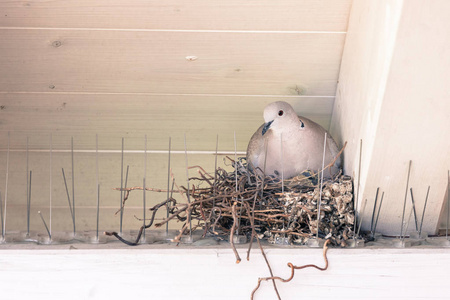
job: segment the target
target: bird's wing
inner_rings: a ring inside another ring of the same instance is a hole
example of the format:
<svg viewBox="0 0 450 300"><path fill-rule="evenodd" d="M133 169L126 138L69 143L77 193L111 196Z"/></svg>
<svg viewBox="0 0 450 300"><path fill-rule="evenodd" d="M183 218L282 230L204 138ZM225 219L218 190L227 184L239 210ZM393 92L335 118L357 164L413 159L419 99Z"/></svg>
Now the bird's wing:
<svg viewBox="0 0 450 300"><path fill-rule="evenodd" d="M264 124L263 123L253 135L250 140L247 149L247 162L253 164L254 168L259 166L259 162L264 151L264 137L262 134L262 130L264 126Z"/></svg>

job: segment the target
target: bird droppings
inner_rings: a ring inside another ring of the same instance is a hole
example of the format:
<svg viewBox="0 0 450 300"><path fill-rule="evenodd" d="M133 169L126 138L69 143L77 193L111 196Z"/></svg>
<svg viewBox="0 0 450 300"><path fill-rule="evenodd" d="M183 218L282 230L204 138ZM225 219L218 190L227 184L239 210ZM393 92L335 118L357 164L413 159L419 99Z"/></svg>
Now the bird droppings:
<svg viewBox="0 0 450 300"><path fill-rule="evenodd" d="M188 61L195 61L199 58L196 56L187 56L184 58Z"/></svg>
<svg viewBox="0 0 450 300"><path fill-rule="evenodd" d="M313 189L295 192L295 191L288 192L279 195L279 202L284 209L283 213L287 216L284 223L275 223L267 230L264 233L270 243L276 243L282 238L286 237L289 244L296 244L303 245L307 244L308 240L317 234L317 225L318 203L320 191L319 185L310 184ZM334 245L347 246L347 240L354 235L352 230L354 222L353 195L353 186L351 177L347 176L339 176L332 180L325 181L323 186L322 193L319 228L319 237L331 240Z"/></svg>

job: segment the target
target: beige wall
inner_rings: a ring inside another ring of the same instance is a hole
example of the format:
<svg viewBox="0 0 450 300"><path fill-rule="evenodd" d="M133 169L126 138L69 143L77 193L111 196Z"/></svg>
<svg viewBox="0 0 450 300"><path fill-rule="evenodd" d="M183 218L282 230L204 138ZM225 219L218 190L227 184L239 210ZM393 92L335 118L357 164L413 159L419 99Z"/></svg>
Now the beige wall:
<svg viewBox="0 0 450 300"><path fill-rule="evenodd" d="M210 151L215 149L215 138L219 133L221 151L234 151L233 132L236 131L238 151L245 151L249 138L262 121L262 110L267 103L278 100L290 101L298 113L317 121L331 132L341 145L346 141L345 172L358 176L359 139L363 140L360 200L367 198L370 208L378 185L386 194L378 229L390 233L399 233L408 161L413 160L411 179L419 208L423 205L427 186L432 185L424 227L430 233L435 232L443 203L449 159L449 94L445 88L449 67L449 26L445 12L449 9L448 1L354 1L348 30L351 1L313 0L272 2L248 1L243 6L241 1L214 2L170 0L163 8L157 1L119 1L112 7L108 1L30 1L25 5L20 1L0 2L0 29L0 69L0 188L5 190L7 131L11 134L11 155L8 203L10 214L18 205L17 217L8 217L9 229L22 229L25 180L24 152L26 137L30 137L30 149L48 150L49 134L53 135L54 150L70 149L70 137L74 137L76 150L93 150L97 133L101 150L119 150L121 138L125 137L126 150L142 150L144 134L148 136L149 150L167 150L168 136L173 138L173 150L184 150L183 135L187 135L189 151ZM103 193L102 204L106 207L116 207L118 196L110 189L120 183L120 155L116 154L101 164ZM41 187L34 190L35 210L48 208L48 161L44 153L30 156L30 165ZM76 183L80 199L91 199L93 190L92 155L78 154L76 162ZM149 155L148 171L149 181L160 187L165 187L164 157ZM70 168L68 154L61 154L61 160L53 162L54 195L65 195L61 182L60 167ZM132 165L130 185L141 185L143 173L141 154L129 154L125 163ZM202 154L191 159L211 169L211 156ZM181 156L176 165L179 181L184 181L184 162ZM68 210L64 196L54 200L64 211ZM93 220L88 218L82 222L87 230ZM196 56L198 60L188 61L186 56ZM367 229L369 217L362 227ZM155 201L165 198L160 194Z"/></svg>
<svg viewBox="0 0 450 300"><path fill-rule="evenodd" d="M361 174L360 203L367 198L369 208L365 213L363 228L368 230L377 186L386 193L379 223L380 232L399 235L409 160L412 160L410 185L413 189L420 218L428 184L431 188L423 228L430 233L436 232L447 186L447 171L450 167L450 95L447 88L450 68L450 39L450 22L446 15L450 8L450 1L357 1L353 4L332 121L332 132L340 140L349 142L345 155L345 173L358 175L359 139L363 139ZM411 201L408 195L405 220L411 207ZM408 229L413 230L413 220Z"/></svg>
<svg viewBox="0 0 450 300"><path fill-rule="evenodd" d="M234 151L233 133L236 132L238 151L244 152L251 136L263 121L262 114L264 106L273 101L284 100L292 104L298 112L329 128L351 4L351 0L285 0L274 2L269 0L191 1L176 0L160 1L123 0L119 1L58 0L54 1L0 1L0 150L0 191L5 191L7 132L11 134L11 151L7 222L7 230L24 230L25 223L26 184L25 147L28 135L31 149L48 151L50 132L53 136L53 150L70 150L70 139L73 135L75 150L95 150L95 134L99 135L99 150L120 150L121 138L125 136L125 150L143 150L145 134L148 138L148 150L166 151L170 135L173 150L184 151L183 136L187 136L188 151L214 151L217 133L219 137L219 151ZM75 153L75 180L80 230L92 229L95 222L95 158L93 154ZM111 189L120 185L120 154L101 154L99 158L101 191L101 228L116 228L118 221L113 212L118 208L119 194ZM30 168L33 172L32 211L32 226L44 230L36 211L41 210L49 217L49 153L30 153ZM52 168L53 180L54 230L70 230L70 221L61 170L64 166L70 181L70 153L55 154ZM149 154L147 173L149 185L159 188L166 188L167 154ZM125 165L130 164L129 185L141 185L144 171L142 154L125 154ZM140 213L141 194L130 199L128 212L125 217L126 228L135 230L139 225L132 215ZM173 158L172 165L179 183L185 183L184 156L177 153ZM196 154L189 158L189 164L199 164L209 171L213 171L214 161L211 155ZM148 206L164 200L165 194L151 194ZM189 55L198 58L189 61Z"/></svg>

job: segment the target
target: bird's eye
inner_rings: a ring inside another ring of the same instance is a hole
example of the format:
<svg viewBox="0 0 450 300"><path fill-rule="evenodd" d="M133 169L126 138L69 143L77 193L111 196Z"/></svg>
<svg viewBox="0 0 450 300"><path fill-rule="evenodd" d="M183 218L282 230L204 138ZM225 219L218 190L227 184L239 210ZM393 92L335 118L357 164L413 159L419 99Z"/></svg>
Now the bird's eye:
<svg viewBox="0 0 450 300"><path fill-rule="evenodd" d="M278 113L279 116L283 116L284 112L283 110L280 110Z"/></svg>

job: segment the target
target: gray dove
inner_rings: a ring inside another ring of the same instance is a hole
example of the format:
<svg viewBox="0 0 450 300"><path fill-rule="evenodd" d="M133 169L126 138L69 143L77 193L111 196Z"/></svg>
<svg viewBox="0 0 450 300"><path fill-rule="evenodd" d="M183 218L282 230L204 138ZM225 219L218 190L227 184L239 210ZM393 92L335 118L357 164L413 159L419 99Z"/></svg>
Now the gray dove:
<svg viewBox="0 0 450 300"><path fill-rule="evenodd" d="M264 169L265 153L265 141L267 141L267 158L265 164L265 174L272 175L281 178L283 173L285 179L291 178L301 174L303 171L310 170L315 172L322 168L323 153L325 133L325 129L318 124L302 116L298 116L290 104L281 101L268 104L264 110L264 119L265 123L259 127L250 140L247 149L247 161L250 167L263 173ZM326 151L325 158L325 166L334 160L339 152L338 147L336 143L331 136L327 133ZM341 158L339 157L330 169L324 172L324 177L330 177L338 172L341 164Z"/></svg>

